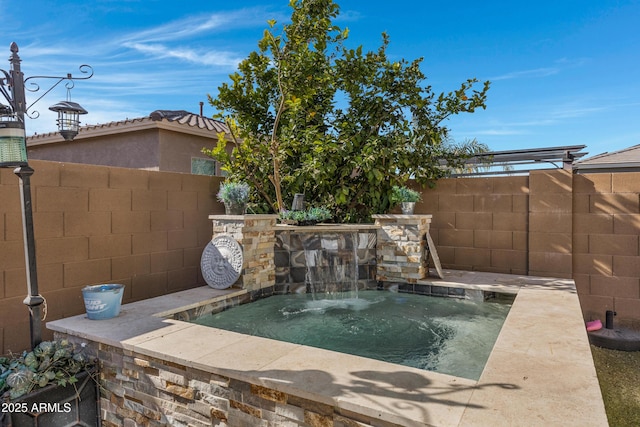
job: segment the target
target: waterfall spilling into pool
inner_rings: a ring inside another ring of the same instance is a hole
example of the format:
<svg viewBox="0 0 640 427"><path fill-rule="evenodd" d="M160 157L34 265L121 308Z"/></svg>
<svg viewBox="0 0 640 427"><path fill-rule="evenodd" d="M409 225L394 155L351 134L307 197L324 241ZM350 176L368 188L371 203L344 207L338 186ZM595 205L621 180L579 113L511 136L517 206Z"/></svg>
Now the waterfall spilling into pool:
<svg viewBox="0 0 640 427"><path fill-rule="evenodd" d="M357 298L359 289L376 287L375 273L376 261L376 231L346 229L342 231L315 232L301 227L297 229L278 232L275 252L276 274L276 293L310 293L313 299L328 299Z"/></svg>
<svg viewBox="0 0 640 427"><path fill-rule="evenodd" d="M349 233L334 233L326 235L315 234L311 237L302 240L306 270L305 279L306 285L314 300L321 299L341 299L358 297L358 233L353 232Z"/></svg>

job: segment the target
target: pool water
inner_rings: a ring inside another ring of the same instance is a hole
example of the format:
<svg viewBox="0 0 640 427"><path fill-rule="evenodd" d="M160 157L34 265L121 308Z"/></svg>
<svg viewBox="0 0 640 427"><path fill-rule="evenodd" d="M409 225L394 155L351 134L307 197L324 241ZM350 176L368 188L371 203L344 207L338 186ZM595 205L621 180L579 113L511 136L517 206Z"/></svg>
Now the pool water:
<svg viewBox="0 0 640 427"><path fill-rule="evenodd" d="M357 299L346 293L344 298L334 295L329 299L314 299L313 294L292 294L271 296L218 313L203 316L191 321L199 324L256 336L321 348L476 380L481 374L511 305L504 302L476 302L463 299L438 297L370 290L359 292Z"/></svg>

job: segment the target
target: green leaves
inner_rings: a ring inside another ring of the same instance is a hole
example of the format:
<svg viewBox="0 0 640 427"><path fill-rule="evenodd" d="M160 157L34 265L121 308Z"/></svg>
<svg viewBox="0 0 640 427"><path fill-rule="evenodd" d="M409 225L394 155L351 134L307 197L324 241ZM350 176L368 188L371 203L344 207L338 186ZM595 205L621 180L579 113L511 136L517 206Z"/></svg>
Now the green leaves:
<svg viewBox="0 0 640 427"><path fill-rule="evenodd" d="M307 210L301 211L294 211L284 210L279 213L279 218L284 222L292 222L298 225L309 225L328 220L332 218L331 212L325 207L312 207Z"/></svg>
<svg viewBox="0 0 640 427"><path fill-rule="evenodd" d="M78 381L75 375L82 370L89 368L94 364L81 349L76 349L68 340L43 341L30 352L25 352L20 356L9 358L0 358L0 396L7 394L10 399L14 399L30 392L36 388L41 388L51 384L64 385Z"/></svg>
<svg viewBox="0 0 640 427"><path fill-rule="evenodd" d="M230 76L231 82L221 85L217 98L209 97L210 102L234 125L231 141L221 138L217 147L203 151L222 163L230 178L250 183L258 212L281 212L295 193L304 193L309 204L329 207L337 221L356 222L369 221L371 214L384 213L391 208L392 188L413 179L423 185L430 185L448 172L440 165L440 159L454 160L461 155L447 144L449 129L442 124L450 115L473 112L485 106L489 82L480 90L475 89L477 79L468 79L454 91L437 94L427 85L421 68L422 60L391 60L386 56L391 37L383 32L381 46L376 51L365 51L362 46L348 48L343 44L350 32L333 25L332 20L338 16L339 8L332 0L291 0L292 19L276 33L276 21L270 20L256 51L240 63L237 72ZM225 150L229 141L233 147L231 155Z"/></svg>

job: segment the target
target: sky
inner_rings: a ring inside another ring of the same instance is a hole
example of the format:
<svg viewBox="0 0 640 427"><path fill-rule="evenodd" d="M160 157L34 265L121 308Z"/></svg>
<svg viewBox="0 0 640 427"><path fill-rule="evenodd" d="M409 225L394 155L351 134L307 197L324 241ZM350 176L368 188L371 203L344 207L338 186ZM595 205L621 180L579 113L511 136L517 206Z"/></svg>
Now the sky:
<svg viewBox="0 0 640 427"><path fill-rule="evenodd" d="M486 109L454 117L446 122L455 141L476 139L493 150L509 150L586 144L589 156L626 148L640 143L640 0L540 0L533 2L458 0L437 1L421 0L336 0L341 12L335 24L350 30L346 46L374 50L380 46L382 31L390 35L389 57L394 60L423 58L422 70L435 93L454 91L468 78L491 82ZM186 110L198 114L202 100L206 117L218 113L207 101L207 94L215 97L220 83L228 82L238 63L256 49L270 18L285 24L291 13L288 0L219 1L113 0L74 1L26 0L20 2L0 0L0 58L9 58L11 41L18 43L24 76L83 76L78 67L84 63L93 66L94 77L76 81L70 98L90 112L80 118L83 124L98 124L147 116L154 110ZM56 131L55 116L47 107L67 98L67 91L62 83L28 110L36 119L27 121L27 135ZM38 93L27 92L27 103L33 103L55 80L31 79L42 87ZM0 69L9 70L9 62L0 62Z"/></svg>

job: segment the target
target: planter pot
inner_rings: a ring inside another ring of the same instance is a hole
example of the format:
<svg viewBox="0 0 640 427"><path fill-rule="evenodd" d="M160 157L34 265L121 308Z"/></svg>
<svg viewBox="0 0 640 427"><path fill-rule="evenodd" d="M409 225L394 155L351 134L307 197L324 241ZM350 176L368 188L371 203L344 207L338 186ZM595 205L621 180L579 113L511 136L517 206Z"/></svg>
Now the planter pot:
<svg viewBox="0 0 640 427"><path fill-rule="evenodd" d="M224 203L225 207L225 213L228 215L244 215L246 211L246 203L240 203L226 202Z"/></svg>
<svg viewBox="0 0 640 427"><path fill-rule="evenodd" d="M64 387L53 384L16 399L4 405L12 405L10 413L3 413L4 419L0 418L0 426L25 427L91 426L100 425L100 415L98 397L97 384L92 377L90 372L85 371L75 375L78 380L75 384L69 384Z"/></svg>
<svg viewBox="0 0 640 427"><path fill-rule="evenodd" d="M416 202L402 202L401 205L402 214L407 215L412 215L414 212Z"/></svg>

